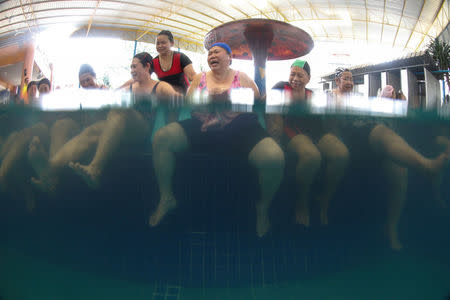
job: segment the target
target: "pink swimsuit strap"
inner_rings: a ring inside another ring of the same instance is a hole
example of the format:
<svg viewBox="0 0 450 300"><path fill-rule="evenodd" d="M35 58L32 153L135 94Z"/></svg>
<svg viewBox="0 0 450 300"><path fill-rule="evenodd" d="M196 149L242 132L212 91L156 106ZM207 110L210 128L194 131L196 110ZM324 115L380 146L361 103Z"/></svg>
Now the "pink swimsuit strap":
<svg viewBox="0 0 450 300"><path fill-rule="evenodd" d="M233 80L229 89L228 88L228 93L231 93L231 91L233 88L237 88L241 86L240 83L239 75L239 71L235 71L235 74ZM197 89L200 91L207 91L206 74L206 72L203 72L202 75L200 82Z"/></svg>

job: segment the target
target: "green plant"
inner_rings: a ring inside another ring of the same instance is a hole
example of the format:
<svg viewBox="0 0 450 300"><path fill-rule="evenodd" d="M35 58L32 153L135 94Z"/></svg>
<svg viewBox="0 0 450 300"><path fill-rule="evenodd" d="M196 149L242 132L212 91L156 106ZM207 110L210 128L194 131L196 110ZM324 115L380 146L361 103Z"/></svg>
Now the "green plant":
<svg viewBox="0 0 450 300"><path fill-rule="evenodd" d="M432 57L432 58L437 68L442 71L449 70L450 64L450 45L447 43L436 38L428 45L426 52ZM450 73L446 72L442 75L438 75L442 80L444 77L448 87L450 87L450 81L449 74Z"/></svg>
<svg viewBox="0 0 450 300"><path fill-rule="evenodd" d="M105 74L102 79L103 79L103 83L106 87L110 88L111 86L110 80L108 75L106 74Z"/></svg>

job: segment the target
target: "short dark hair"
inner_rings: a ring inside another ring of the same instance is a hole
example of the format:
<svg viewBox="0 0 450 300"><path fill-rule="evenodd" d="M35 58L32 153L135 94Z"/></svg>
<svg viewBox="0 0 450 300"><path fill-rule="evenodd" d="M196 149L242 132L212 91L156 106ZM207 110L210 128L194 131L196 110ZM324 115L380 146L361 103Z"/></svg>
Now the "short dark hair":
<svg viewBox="0 0 450 300"><path fill-rule="evenodd" d="M38 90L39 88L42 84L47 84L50 88L51 86L50 80L46 78L42 78L38 83Z"/></svg>
<svg viewBox="0 0 450 300"><path fill-rule="evenodd" d="M310 67L308 63L309 62L305 62L305 64L303 68L310 77L311 75Z"/></svg>
<svg viewBox="0 0 450 300"><path fill-rule="evenodd" d="M31 86L36 85L37 87L37 82L35 81L30 81L27 86L27 88L28 90Z"/></svg>
<svg viewBox="0 0 450 300"><path fill-rule="evenodd" d="M140 59L139 60L144 67L145 67L148 62L150 65L150 75L153 71L153 57L147 52L142 52L137 54L133 57L138 59Z"/></svg>
<svg viewBox="0 0 450 300"><path fill-rule="evenodd" d="M80 67L79 72L79 76L80 76L87 73L93 75L91 76L96 77L96 72L95 74L94 70L91 65L87 64L82 64Z"/></svg>
<svg viewBox="0 0 450 300"><path fill-rule="evenodd" d="M167 30L162 30L158 35L158 36L162 35L166 35L168 37L169 41L173 43L174 41L174 40L173 36L171 32Z"/></svg>

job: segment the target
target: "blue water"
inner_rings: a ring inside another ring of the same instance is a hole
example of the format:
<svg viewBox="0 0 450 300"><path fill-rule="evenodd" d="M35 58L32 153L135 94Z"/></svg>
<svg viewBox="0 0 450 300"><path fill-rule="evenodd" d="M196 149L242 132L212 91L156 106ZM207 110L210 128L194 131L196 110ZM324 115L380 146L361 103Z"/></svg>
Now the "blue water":
<svg viewBox="0 0 450 300"><path fill-rule="evenodd" d="M110 167L100 190L92 191L68 171L64 194L54 199L38 193L34 213L26 213L23 201L2 196L0 203L0 299L210 299L444 299L450 291L450 209L439 208L430 197L430 188L424 177L410 171L407 203L401 220L399 234L405 249L399 252L391 250L383 233L386 205L383 183L370 161L354 163L331 203L328 226L319 225L317 206L312 207L312 226L308 228L293 224L293 202L295 195L292 180L286 177L271 207L272 229L264 239L256 238L254 207L257 191L255 174L247 165L233 160L190 154L180 158L174 180L179 207L156 228L147 226L148 217L156 204L158 193L149 155L129 157L125 154ZM400 124L401 133L416 149L429 156L437 154L429 141L429 128L437 122L424 123L409 121ZM443 196L450 204L449 170L444 175Z"/></svg>

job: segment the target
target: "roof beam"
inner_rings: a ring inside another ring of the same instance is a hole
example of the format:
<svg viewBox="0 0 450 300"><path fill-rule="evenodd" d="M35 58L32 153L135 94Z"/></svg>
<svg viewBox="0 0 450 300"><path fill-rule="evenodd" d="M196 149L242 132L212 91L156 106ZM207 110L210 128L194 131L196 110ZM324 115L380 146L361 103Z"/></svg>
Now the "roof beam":
<svg viewBox="0 0 450 300"><path fill-rule="evenodd" d="M315 8L311 3L309 0L307 0L308 5L313 13L314 13L315 16L316 14L316 19L319 19L317 12ZM324 26L323 25L322 23L321 26L326 36L328 37L328 34Z"/></svg>
<svg viewBox="0 0 450 300"><path fill-rule="evenodd" d="M189 39L183 38L177 38L174 42L178 43L178 47L183 48L179 46L185 46L183 49L189 50L197 52L201 52L204 48L203 47L203 39L187 40ZM121 27L123 28L115 27L98 27L92 26L92 28L91 32L95 32L95 30L102 31L107 31L105 32L111 31L124 32L126 36L120 36L125 40L134 41L135 39L135 29ZM156 38L156 33L152 33L153 34Z"/></svg>
<svg viewBox="0 0 450 300"><path fill-rule="evenodd" d="M433 22L431 24L428 28L422 39L416 48L415 51L417 51L423 42L425 38L428 34L429 30L431 29L435 22L437 17L442 10L445 2L445 0L441 0L441 2L439 6L440 7L438 11L437 10L433 17Z"/></svg>
<svg viewBox="0 0 450 300"><path fill-rule="evenodd" d="M125 31L136 32L136 30L132 24L118 23L96 22L96 24L103 24L106 26L110 25L111 26L118 25L123 26L122 28L116 27L99 27L99 29L108 29L121 31ZM313 38L320 39L338 39L357 40L361 40L358 38L356 38L351 35L344 35L340 36L339 34L333 35L329 34L326 36L325 34L321 35L316 34ZM199 44L203 44L203 38L202 33L196 32L191 32L191 34L187 34L184 36L185 38L192 37L192 43L198 42ZM51 25L62 24L59 22L52 23L46 23L46 25ZM172 27L181 30L185 30L184 28ZM93 26L91 28L91 35L93 29L97 27ZM159 27L161 30L168 27ZM27 27L22 27L18 30L25 29ZM13 32L16 30L9 30L8 32ZM68 16L61 16L62 18ZM155 35L157 33L151 33Z"/></svg>
<svg viewBox="0 0 450 300"><path fill-rule="evenodd" d="M233 21L237 19L233 17L226 13L207 3L199 1L196 1L207 7L215 11L220 14L224 15L229 18Z"/></svg>
<svg viewBox="0 0 450 300"><path fill-rule="evenodd" d="M72 7L70 8L63 8L57 9L53 8L47 9L37 10L38 13L43 12L61 11L70 10L89 10L92 8L86 7ZM122 9L121 11L133 14L139 14L145 16L157 17L157 15L147 13L140 11L126 10ZM170 18L165 18L170 21L179 23L188 26L196 28L200 30L204 30L206 29L174 19ZM211 25L207 23L200 20L189 17L179 14L176 15L193 20L197 22L208 26L208 29ZM102 7L104 8L98 8L96 15L101 16L98 12L105 11L112 11L116 12L117 10L112 8L108 8ZM144 21L146 20L135 18L127 18L129 17L121 19L140 21ZM22 22L14 22L7 25L12 25L17 24ZM5 28L5 26L1 26L0 28ZM110 17L109 15L105 17ZM53 16L48 16L51 17Z"/></svg>
<svg viewBox="0 0 450 300"><path fill-rule="evenodd" d="M416 30L416 28L418 25L423 12L424 7L426 2L426 0L423 0L419 15L418 17L415 25L411 32L411 33L406 43L405 44L404 49L406 49L413 34Z"/></svg>
<svg viewBox="0 0 450 300"><path fill-rule="evenodd" d="M289 22L289 21L286 17L274 4L269 1L266 2L274 9L274 11L280 16L281 16L284 22Z"/></svg>
<svg viewBox="0 0 450 300"><path fill-rule="evenodd" d="M379 5L373 9L368 0L356 4L362 10L358 12L353 11L353 17L363 19L365 10L365 23L353 23L360 20L353 20L352 28L342 25L332 30L325 24L320 24L318 17L325 17L325 9L331 6L331 10L351 5L354 1L350 0L341 3L337 2L335 8L332 0L322 1L317 4L312 0L301 1L285 0L284 4L279 4L273 0L269 0L267 8L261 8L256 1L252 3L260 9L254 10L242 6L239 2L222 9L220 5L208 4L206 0L191 1L181 0L154 0L150 3L146 1L140 1L134 4L134 0L87 0L90 17L85 15L82 19L87 27L86 36L90 35L90 28L99 20L103 20L103 24L115 24L108 22L127 23L127 27L134 23L135 28L140 28L136 37L146 32L151 32L153 27L157 28L167 23L174 24L173 28L180 27L184 30L178 35L190 35L185 29L195 33L191 35L198 38L201 34L217 24L224 22L227 18L256 17L258 12L264 17L269 17L289 22L297 15L304 21L311 11L312 19L317 19L319 29L313 22L308 25L321 35L334 36L338 34L343 37L349 37L351 28L353 36L359 39L364 37L356 36L365 31L366 42L372 42L383 41L384 37L384 27L391 37L391 32L395 34L392 45L408 48L420 47L428 40L428 36L434 36L445 20L441 18L442 14L447 14L447 11L439 13L438 21L428 23L429 15L426 11L430 3L424 1L418 5L414 16L420 15L412 21L406 10L406 0L403 0L403 8L395 12L397 22L389 24L392 8L387 4L388 0L378 0ZM25 26L27 32L37 31L27 3L33 3L33 8L66 7L61 9L54 9L54 13L36 13L37 17L41 16L44 18L38 18L39 22L56 22L64 23L60 15L72 13L76 15L85 13L85 11L61 11L66 8L70 10L71 2L67 0L55 0L53 5L43 5L49 1L37 0L22 0L8 2L14 5L22 4L17 11L8 11L16 16L12 21L21 20L21 24L8 27L8 19L1 24L5 24L0 29L0 34L4 35L7 30ZM382 16L381 25L381 34L380 38L369 39L368 30L369 22L371 26L381 20L372 18L374 11L378 11L377 15ZM127 10L139 10L141 15L148 11L154 13L150 17L142 17L138 12L117 14L110 12L115 11L120 12L119 3L123 3ZM434 5L438 10L437 5L445 3L445 10L447 3L442 0ZM67 22L77 22L76 18L68 18ZM48 18L55 14L61 14L53 20ZM406 33L398 29L408 27ZM101 9L108 3L108 10ZM398 37L400 41L398 46L395 42ZM296 8L292 3L299 3ZM357 27L363 32L355 31ZM94 13L91 12L97 3ZM311 30L313 36L318 36ZM145 19L138 22L138 18ZM185 22L178 22L178 18ZM187 24L189 23L196 24L197 26ZM131 21L134 16L136 21ZM384 40L390 44L390 40ZM397 18L401 12L400 19ZM292 9L288 7L288 2ZM215 13L220 11L221 14ZM319 31L323 29L323 33Z"/></svg>
<svg viewBox="0 0 450 300"><path fill-rule="evenodd" d="M304 20L304 16L303 15L297 7L293 5L291 1L289 0L287 0L289 4L296 12L301 18L303 20ZM308 26L308 27L310 31L313 35L314 37L315 35L314 31L311 26Z"/></svg>
<svg viewBox="0 0 450 300"><path fill-rule="evenodd" d="M154 26L148 27L148 24L155 23L159 23L152 20L149 20L140 27L136 32L137 33L135 41L137 41L139 40L153 28L154 28ZM160 23L173 14L172 10L170 8L170 11L168 15L164 17L161 17L161 19ZM139 31L143 31L139 36L138 35ZM178 8L178 10L181 10L184 6L180 7L182 8ZM161 10L161 16L163 15L163 10ZM154 17L154 19L157 19L157 17ZM148 28L144 30L141 30L145 28Z"/></svg>
<svg viewBox="0 0 450 300"><path fill-rule="evenodd" d="M96 21L96 24L114 25L132 27L134 32L135 30L136 32L136 24L130 24L119 22L112 22ZM155 23L158 25L165 25L163 26L167 28L167 27L174 28L178 30L187 32L193 34L193 36L198 35L196 36L203 34L201 33L189 30L185 28L180 27L171 25L169 27L167 24L159 23ZM40 19L46 19L67 18L70 17L80 17L80 15L68 15L64 16L52 17L46 17ZM47 23L44 25L47 25L62 24L59 22L55 22L51 23ZM15 30L16 29L5 32L6 33L7 33L15 31ZM27 27L22 27L18 29L23 29ZM146 27L151 29L153 27ZM163 27L160 28L163 29Z"/></svg>
<svg viewBox="0 0 450 300"><path fill-rule="evenodd" d="M93 20L94 17L98 8L100 3L103 0L98 0L95 8L93 13L90 18L88 25L88 27L86 33L86 37L88 37L89 33Z"/></svg>
<svg viewBox="0 0 450 300"><path fill-rule="evenodd" d="M132 6L141 7L147 9L155 9L155 5L148 5L134 2L118 0L102 0L103 3L111 3L126 4ZM47 0L40 0L42 1L37 0L37 1L33 0L32 2L35 6L40 4L44 4L50 2ZM155 1L173 5L176 6L181 6L176 2L171 2L163 0L153 0ZM20 5L17 5L1 12L5 13L12 10L20 8ZM70 2L70 0L52 0L51 2L53 3L58 2ZM373 8L371 11L376 12L381 12L384 10L380 9ZM200 11L192 9L188 7L184 7L196 13L200 13L198 12ZM404 16L404 18L412 19L416 20L416 18L413 18L408 16ZM211 18L211 16L205 14L205 17ZM250 17L251 15L244 13L243 14ZM123 9L112 9L115 10L120 11ZM234 9L237 6L233 6ZM93 1L98 1L96 0L90 0ZM60 9L65 9L63 8L57 8ZM291 2L290 4L293 6ZM348 8L348 3L347 6Z"/></svg>
<svg viewBox="0 0 450 300"><path fill-rule="evenodd" d="M329 0L327 1L328 3L329 9L332 11L334 16L336 16L336 13L335 6L331 4ZM339 32L339 36L341 37L343 36L342 31L340 26L337 26L338 32Z"/></svg>
<svg viewBox="0 0 450 300"><path fill-rule="evenodd" d="M380 44L382 41L384 30L384 24L386 9L386 0L384 0L384 4L383 13L382 21L383 25L382 23L382 28L380 38ZM404 0L404 2L405 4L405 0Z"/></svg>
<svg viewBox="0 0 450 300"><path fill-rule="evenodd" d="M203 21L202 22L202 18L195 18L179 13L176 15L202 24L206 26L201 29L206 31L212 27L211 23ZM108 3L124 3L128 5L131 5L135 7L150 8L155 8L148 5L138 3L134 3L129 1L113 0L104 0L101 2ZM100 15L99 14L100 9L103 10L117 11L117 9L111 8L98 8L96 15ZM133 13L138 13L148 15L143 12L148 10L144 9L140 9L140 11L138 12L128 10L128 12ZM297 7L293 6L291 2L288 0L290 4L300 16L304 16L300 12ZM45 11L56 10L55 11L67 9L72 9L70 8L63 8L59 9L50 9L40 10L37 12ZM174 19L177 18L165 18L168 20L179 23L184 24ZM36 5L47 2L45 1L39 1L32 1ZM69 2L66 0L55 0L51 2ZM310 27L309 27L311 34L315 36L314 30ZM266 16L264 17L269 17L268 15L259 10L258 10L261 14ZM190 10L195 13L201 13L201 12L191 9ZM159 2L168 3L167 1L156 0ZM212 17L208 15L203 15L206 17L204 19ZM353 32L354 37L354 24L352 24ZM314 11L314 7L311 8L311 3L310 5L311 10ZM403 18L410 18L407 16L403 16ZM8 27L8 25L1 27L2 28ZM215 21L219 22L221 21L216 19ZM410 27L405 29L410 30ZM252 17L247 14L246 16ZM121 11L127 11L126 9ZM176 6L177 4L172 3ZM151 15L154 17L156 15Z"/></svg>
<svg viewBox="0 0 450 300"><path fill-rule="evenodd" d="M39 18L43 20L55 18L55 19L59 18L68 17L85 17L89 14L83 14L61 15L56 16L51 16ZM183 26L187 26L192 27L201 32L195 32L200 35L202 31L207 32L211 28L202 28L191 25L186 23L178 22L174 19L166 18L169 20L179 23ZM339 21L342 19L334 18L330 18L328 19L298 19L290 20L290 22L299 21L314 21L318 22L323 21ZM122 20L143 21L143 19L129 18L122 18ZM352 19L352 22L365 22L365 19ZM380 22L374 20L369 23L379 24L383 24ZM18 21L9 25L16 25L24 22ZM6 31L2 33L4 34L15 31L16 29L12 30ZM135 24L126 24L129 26L138 26ZM21 27L16 30L21 30L28 27ZM409 28L404 27L400 26L400 28L408 30ZM385 26L397 26L395 25L385 24ZM162 25L164 23L159 22L158 25ZM108 22L101 22L104 24L108 24ZM54 22L56 23L51 24L58 24L58 22ZM100 16L98 13L95 15ZM115 24L120 24L119 22ZM178 27L174 26L170 25L173 27ZM185 30L185 28L182 29Z"/></svg>
<svg viewBox="0 0 450 300"><path fill-rule="evenodd" d="M250 18L250 16L242 10L234 5L233 4L229 4L230 6L231 7L242 14L243 15L247 18Z"/></svg>
<svg viewBox="0 0 450 300"><path fill-rule="evenodd" d="M396 38L397 38L400 26L403 19L404 11L406 4L406 0L404 0L403 3L403 5L401 17L399 21L399 23L397 27L396 33L394 38L392 46L394 47L395 46ZM406 45L405 46L406 48Z"/></svg>
<svg viewBox="0 0 450 300"><path fill-rule="evenodd" d="M270 17L258 8L251 2L248 2L249 5L256 10L262 15L263 15L267 18L270 19Z"/></svg>
<svg viewBox="0 0 450 300"><path fill-rule="evenodd" d="M71 17L83 17L86 15L62 15L58 16L52 16L40 18L43 20L48 19L50 19L64 18ZM122 24L124 23L112 22L97 21L97 23L108 24L112 24L110 25L117 24ZM25 29L27 27L20 27L20 28L7 31L3 32L5 34L16 31L17 30ZM137 28L136 24L124 24L127 26L133 27ZM55 24L59 24L62 22L55 22L51 23L46 23L45 25ZM126 18L123 20L133 20L135 21L137 19L132 19ZM178 28L180 27L170 25L172 26L169 27ZM206 32L208 30L204 29L199 30L202 31ZM22 22L18 22L13 25L19 24L23 23ZM163 23L158 23L159 26ZM184 32L185 31L187 29L183 28Z"/></svg>
<svg viewBox="0 0 450 300"><path fill-rule="evenodd" d="M178 11L180 11L182 9L186 8L193 12L203 16L209 19L215 20L216 21L220 23L222 21L212 16L192 8L178 4L175 2L171 2L163 0L157 0L157 1L168 4L173 6L177 6L179 7ZM130 2L124 2L131 5L132 5L145 7L154 9L154 6L143 5L141 4ZM111 2L124 3L123 1L111 0L107 0Z"/></svg>
<svg viewBox="0 0 450 300"><path fill-rule="evenodd" d="M175 26L167 26L166 24L162 23L155 23L155 25L162 25L165 27L160 27L160 29L167 28L173 28L178 30L187 32L195 36L196 35L201 35L201 33L195 32L181 27ZM117 25L124 26L135 27L135 25L134 24L130 24L115 22L107 22L97 21L96 23L100 24L111 25ZM154 29L157 27L153 26L147 26L146 28L144 27L146 31L147 32L148 32L152 29ZM142 30L137 29L133 29L137 32Z"/></svg>
<svg viewBox="0 0 450 300"><path fill-rule="evenodd" d="M345 5L346 7L352 22L352 35L353 39L355 39L354 30L354 25L353 23L354 19L353 19L351 14L350 12L350 8L348 4L348 0L345 0Z"/></svg>
<svg viewBox="0 0 450 300"><path fill-rule="evenodd" d="M25 19L25 22L30 33L32 33L31 29L28 23L28 16L27 18L25 10L23 6L22 0L20 0L19 3L20 3L20 7L22 11L23 18Z"/></svg>
<svg viewBox="0 0 450 300"><path fill-rule="evenodd" d="M168 2L168 1L161 0L157 0L157 1L175 6L179 6L181 8L177 11L179 11L184 8L187 8L195 13L199 14L209 19L215 20L215 21L219 22L221 21L211 16L194 9L180 5L180 4ZM109 2L122 4L126 4L134 6L142 7L148 9L155 9L155 7L150 5L146 5L138 3L130 2L119 0L102 0L105 2ZM203 23L202 21L193 18L177 12L177 14L186 18L190 19L195 20L198 22ZM65 0L56 0L59 1L67 1ZM205 24L209 25L210 24L205 22Z"/></svg>
<svg viewBox="0 0 450 300"><path fill-rule="evenodd" d="M303 20L304 18L304 17L300 11L296 6L294 6L290 0L287 0L289 4L296 12Z"/></svg>
<svg viewBox="0 0 450 300"><path fill-rule="evenodd" d="M338 18L323 18L321 19L299 19L291 20L291 22L296 21L318 21L316 22L325 21L342 21L342 19ZM352 22L360 22L364 23L367 21L364 19L352 19ZM371 20L369 23L381 25L382 23L382 22ZM386 24L384 25L386 26L395 27L398 25ZM401 26L400 28L405 29L409 29Z"/></svg>
<svg viewBox="0 0 450 300"><path fill-rule="evenodd" d="M34 24L38 31L39 32L40 30L39 25L37 21L37 19L35 15L32 3L32 0L26 0L30 3L28 3L28 8L31 13L32 20Z"/></svg>
<svg viewBox="0 0 450 300"><path fill-rule="evenodd" d="M367 0L365 0L364 4L365 4L366 20L365 19L366 29L366 42L368 45L368 15Z"/></svg>

